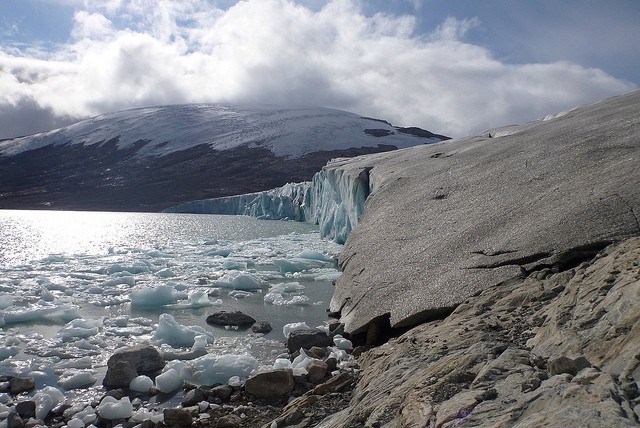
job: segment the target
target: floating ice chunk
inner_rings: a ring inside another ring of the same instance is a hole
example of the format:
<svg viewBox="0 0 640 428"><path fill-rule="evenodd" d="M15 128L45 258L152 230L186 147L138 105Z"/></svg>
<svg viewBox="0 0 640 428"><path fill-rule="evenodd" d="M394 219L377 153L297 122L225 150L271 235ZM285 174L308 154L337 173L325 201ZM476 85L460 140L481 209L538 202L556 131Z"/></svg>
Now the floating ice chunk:
<svg viewBox="0 0 640 428"><path fill-rule="evenodd" d="M337 348L341 350L348 351L352 350L353 349L353 345L351 341L347 339L340 335L336 335L333 337L333 341Z"/></svg>
<svg viewBox="0 0 640 428"><path fill-rule="evenodd" d="M204 335L209 343L213 343L213 335L199 326L186 326L180 325L170 314L160 314L159 321L157 329L153 336L153 340L158 342L165 343L173 347L191 347L194 345L196 336Z"/></svg>
<svg viewBox="0 0 640 428"><path fill-rule="evenodd" d="M167 278L174 277L176 276L174 272L171 270L167 268L163 269L159 270L161 271L156 272L156 275L162 278Z"/></svg>
<svg viewBox="0 0 640 428"><path fill-rule="evenodd" d="M291 273L300 272L308 270L315 268L319 268L325 266L325 263L317 260L304 259L300 258L292 258L288 259L275 259L271 262L278 267L280 273Z"/></svg>
<svg viewBox="0 0 640 428"><path fill-rule="evenodd" d="M295 257L297 258L315 260L326 262L334 262L333 258L317 251L308 250L304 250L296 255Z"/></svg>
<svg viewBox="0 0 640 428"><path fill-rule="evenodd" d="M242 290L246 291L262 289L264 284L262 280L251 274L235 272L230 272L216 282L217 285L224 288L231 288L237 290Z"/></svg>
<svg viewBox="0 0 640 428"><path fill-rule="evenodd" d="M138 392L148 392L153 386L153 381L149 377L144 375L140 375L131 380L129 387L130 390Z"/></svg>
<svg viewBox="0 0 640 428"><path fill-rule="evenodd" d="M273 366L274 369L281 369L292 368L292 364L290 360L286 358L277 358L274 363Z"/></svg>
<svg viewBox="0 0 640 428"><path fill-rule="evenodd" d="M147 265L141 264L134 265L128 266L123 266L119 264L115 264L108 267L107 270L107 274L121 273L125 272L131 274L135 274L148 273L149 269Z"/></svg>
<svg viewBox="0 0 640 428"><path fill-rule="evenodd" d="M208 344L207 336L203 335L199 335L194 337L194 343L192 347L192 351L195 351L202 350L206 349L206 345Z"/></svg>
<svg viewBox="0 0 640 428"><path fill-rule="evenodd" d="M302 295L294 296L288 300L280 293L276 292L268 292L264 297L264 302L277 306L292 306L290 305L304 306L309 305L309 297Z"/></svg>
<svg viewBox="0 0 640 428"><path fill-rule="evenodd" d="M5 309L13 305L14 301L14 297L13 296L8 294L3 294L5 295L0 295L0 309Z"/></svg>
<svg viewBox="0 0 640 428"><path fill-rule="evenodd" d="M223 269L228 270L244 270L248 268L249 266L247 262L246 261L230 260L225 260L223 264L222 265Z"/></svg>
<svg viewBox="0 0 640 428"><path fill-rule="evenodd" d="M0 349L0 361L2 361L8 358L12 357L16 355L20 352L20 348L16 346L1 346Z"/></svg>
<svg viewBox="0 0 640 428"><path fill-rule="evenodd" d="M288 338L291 333L291 332L299 330L308 330L312 329L305 323L307 322L297 322L295 323L289 323L284 325L283 328L283 333L286 339L287 338Z"/></svg>
<svg viewBox="0 0 640 428"><path fill-rule="evenodd" d="M76 319L71 321L62 329L58 332L58 336L64 341L69 341L75 339L91 337L97 334L104 321L104 316L96 320Z"/></svg>
<svg viewBox="0 0 640 428"><path fill-rule="evenodd" d="M36 321L45 319L52 320L69 321L80 317L78 305L51 303L42 302L28 307L17 307L13 306L4 310L4 319L6 324L12 324Z"/></svg>
<svg viewBox="0 0 640 428"><path fill-rule="evenodd" d="M242 299L250 297L254 294L248 291L237 290L233 290L228 293L230 297L237 299Z"/></svg>
<svg viewBox="0 0 640 428"><path fill-rule="evenodd" d="M210 256L215 256L228 257L232 252L232 250L227 248L220 248L222 249L217 249L208 251L204 254Z"/></svg>
<svg viewBox="0 0 640 428"><path fill-rule="evenodd" d="M58 370L63 369L90 369L94 366L91 358L92 357L86 356L85 357L77 358L66 360L61 361L55 364L54 368ZM96 345L95 349L99 349Z"/></svg>
<svg viewBox="0 0 640 428"><path fill-rule="evenodd" d="M285 305L309 305L309 298L303 295L299 295L287 300L283 294L303 290L305 287L298 282L290 282L288 283L281 283L275 284L270 288L268 293L264 297L264 302L278 306Z"/></svg>
<svg viewBox="0 0 640 428"><path fill-rule="evenodd" d="M176 391L182 387L184 382L179 373L176 369L172 368L157 376L155 381L157 387L159 391L166 393Z"/></svg>
<svg viewBox="0 0 640 428"><path fill-rule="evenodd" d="M227 383L231 377L237 376L242 379L246 379L254 370L258 368L259 363L253 356L246 354L229 354L218 356L209 354L193 360L186 362L181 370L180 375L185 381L194 385L203 385L208 386L216 384Z"/></svg>
<svg viewBox="0 0 640 428"><path fill-rule="evenodd" d="M97 407L97 411L101 418L113 420L114 419L129 418L133 413L133 407L130 401L129 397L124 397L119 400L111 396L105 396Z"/></svg>
<svg viewBox="0 0 640 428"><path fill-rule="evenodd" d="M214 301L211 301L207 293L203 291L194 291L189 294L187 302L181 302L166 306L175 309L192 309L212 306L217 305L221 305L222 301L218 299Z"/></svg>
<svg viewBox="0 0 640 428"><path fill-rule="evenodd" d="M113 278L103 282L100 287L111 287L121 285L135 286L135 279L134 277L129 275L130 276L123 276L115 278Z"/></svg>
<svg viewBox="0 0 640 428"><path fill-rule="evenodd" d="M51 386L47 386L35 393L32 399L36 404L36 419L44 420L50 411L58 405L63 403L65 399L64 394L57 388Z"/></svg>
<svg viewBox="0 0 640 428"><path fill-rule="evenodd" d="M288 282L286 283L277 283L270 287L270 292L289 293L305 289L305 286L304 286L298 282Z"/></svg>
<svg viewBox="0 0 640 428"><path fill-rule="evenodd" d="M139 288L131 293L130 296L132 306L145 307L154 307L175 304L179 300L188 298L186 294L177 292L174 287L167 285L161 285L153 288L145 287Z"/></svg>
<svg viewBox="0 0 640 428"><path fill-rule="evenodd" d="M79 349L90 350L91 350L95 351L100 349L100 347L94 343L92 343L89 341L85 339L80 339L74 343L74 346Z"/></svg>
<svg viewBox="0 0 640 428"><path fill-rule="evenodd" d="M69 370L64 372L60 377L57 383L59 386L66 390L85 388L93 385L97 380L92 371L82 370Z"/></svg>

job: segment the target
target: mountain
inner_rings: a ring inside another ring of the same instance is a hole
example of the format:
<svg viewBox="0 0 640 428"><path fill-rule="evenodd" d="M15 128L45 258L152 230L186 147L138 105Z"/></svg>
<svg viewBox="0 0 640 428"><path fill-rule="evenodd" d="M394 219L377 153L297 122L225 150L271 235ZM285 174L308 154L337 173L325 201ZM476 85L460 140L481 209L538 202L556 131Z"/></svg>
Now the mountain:
<svg viewBox="0 0 640 428"><path fill-rule="evenodd" d="M258 105L227 105L195 104L133 109L99 116L56 130L36 135L0 141L0 209L36 209L40 208L89 210L156 211L186 201L260 191L280 186L286 183L308 180L332 158L353 156L442 141L449 138L417 128L396 127L383 120L363 117L344 111L322 108Z"/></svg>

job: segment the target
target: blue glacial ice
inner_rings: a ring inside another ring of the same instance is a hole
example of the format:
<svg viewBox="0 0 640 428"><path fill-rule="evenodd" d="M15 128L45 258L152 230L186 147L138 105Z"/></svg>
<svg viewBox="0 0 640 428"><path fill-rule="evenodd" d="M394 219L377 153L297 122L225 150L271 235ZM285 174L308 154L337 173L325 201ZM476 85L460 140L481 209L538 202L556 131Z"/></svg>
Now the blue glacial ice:
<svg viewBox="0 0 640 428"><path fill-rule="evenodd" d="M244 215L264 219L301 221L319 225L321 236L331 239L338 243L343 244L351 231L357 224L358 220L364 209L365 202L371 190L369 179L369 168L345 168L341 167L350 159L334 159L308 182L296 183L289 183L281 187L261 192L225 197L186 202L166 209L165 212L234 215ZM313 254L300 255L300 259L314 260Z"/></svg>

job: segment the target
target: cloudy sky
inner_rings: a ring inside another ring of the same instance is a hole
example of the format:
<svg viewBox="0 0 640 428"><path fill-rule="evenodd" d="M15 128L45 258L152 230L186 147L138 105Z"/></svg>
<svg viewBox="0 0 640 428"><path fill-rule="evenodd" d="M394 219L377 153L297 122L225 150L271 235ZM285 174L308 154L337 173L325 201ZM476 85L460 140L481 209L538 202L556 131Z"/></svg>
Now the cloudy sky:
<svg viewBox="0 0 640 428"><path fill-rule="evenodd" d="M97 114L141 106L183 103L262 103L328 106L388 120L397 125L413 125L459 138L492 127L531 120L584 103L635 90L640 83L640 0L245 0L0 0L0 139L52 129Z"/></svg>

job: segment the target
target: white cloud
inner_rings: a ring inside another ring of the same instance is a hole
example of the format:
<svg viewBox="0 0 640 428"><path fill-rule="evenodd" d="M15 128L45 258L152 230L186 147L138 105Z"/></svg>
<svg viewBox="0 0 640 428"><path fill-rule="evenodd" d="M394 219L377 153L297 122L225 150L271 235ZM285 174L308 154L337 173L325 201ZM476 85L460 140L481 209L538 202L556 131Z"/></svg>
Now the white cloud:
<svg viewBox="0 0 640 428"><path fill-rule="evenodd" d="M415 35L415 19L411 16L363 15L357 1L333 0L315 11L288 0L246 0L224 10L213 7L207 0L133 0L129 2L85 0L85 8L76 12L72 41L45 60L23 54L0 52L0 109L5 110L11 106L32 106L41 115L44 110L58 117L83 117L136 106L192 102L257 102L323 105L386 119L400 125L416 125L441 133L460 136L503 124L522 122L589 101L633 90L632 85L613 78L602 71L564 62L545 64L508 64L498 61L486 48L464 42L464 33L480 23L475 19L460 21L449 17L431 35ZM4 115L0 117L0 130L8 129L2 124Z"/></svg>

